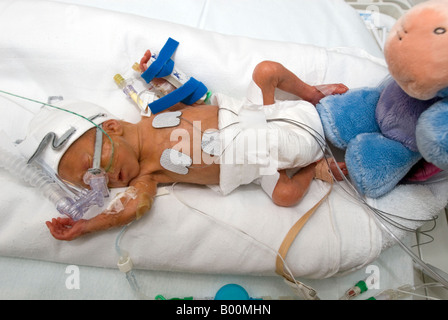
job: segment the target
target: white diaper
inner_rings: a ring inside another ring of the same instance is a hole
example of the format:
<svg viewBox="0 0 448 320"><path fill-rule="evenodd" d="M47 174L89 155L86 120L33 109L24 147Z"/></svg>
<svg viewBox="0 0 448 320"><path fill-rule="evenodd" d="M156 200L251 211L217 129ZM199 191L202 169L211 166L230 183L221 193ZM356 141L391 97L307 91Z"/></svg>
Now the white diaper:
<svg viewBox="0 0 448 320"><path fill-rule="evenodd" d="M274 105L262 106L261 90L254 83L250 84L247 98L239 100L220 94L214 94L211 103L219 105L219 124L221 145L220 168L220 180L219 191L223 194L228 194L240 185L248 184L253 182L259 183L270 197L278 179L278 170L285 169L302 168L322 158L323 154L320 144L316 140L315 135L321 141L324 136L323 129L317 111L313 105L303 100L296 100L276 101ZM305 128L299 127L284 120L302 124Z"/></svg>

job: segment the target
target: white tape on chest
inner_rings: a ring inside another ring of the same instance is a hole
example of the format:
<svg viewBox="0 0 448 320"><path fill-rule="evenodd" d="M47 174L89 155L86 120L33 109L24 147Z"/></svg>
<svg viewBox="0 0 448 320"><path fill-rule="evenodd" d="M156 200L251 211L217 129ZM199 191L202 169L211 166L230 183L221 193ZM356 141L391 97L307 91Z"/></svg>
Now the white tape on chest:
<svg viewBox="0 0 448 320"><path fill-rule="evenodd" d="M154 117L152 124L153 128L161 128L174 127L179 125L181 120L180 118L183 112L177 111L173 112L168 112L162 113Z"/></svg>
<svg viewBox="0 0 448 320"><path fill-rule="evenodd" d="M192 163L191 157L173 149L165 149L162 154L160 159L160 163L162 167L169 171L179 174L183 175L187 174Z"/></svg>
<svg viewBox="0 0 448 320"><path fill-rule="evenodd" d="M205 131L202 136L201 147L204 152L210 155L215 156L219 156L221 153L221 146L220 135L219 131L214 130L212 131Z"/></svg>

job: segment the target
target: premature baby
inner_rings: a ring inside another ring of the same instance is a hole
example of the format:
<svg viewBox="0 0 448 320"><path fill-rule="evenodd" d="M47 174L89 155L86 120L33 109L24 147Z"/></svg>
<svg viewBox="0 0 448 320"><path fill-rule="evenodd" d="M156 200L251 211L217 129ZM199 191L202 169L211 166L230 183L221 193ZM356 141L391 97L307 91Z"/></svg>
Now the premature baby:
<svg viewBox="0 0 448 320"><path fill-rule="evenodd" d="M217 93L210 104L194 104L190 106L179 103L158 114L145 117L135 124L117 119L105 112L95 120L110 137L113 143L107 138L103 139L101 167L108 168L109 187L132 187L136 196L127 201L119 212L104 212L90 219L73 220L67 217L60 217L46 223L55 239L71 240L85 234L127 224L145 214L151 207L159 184L181 182L214 186L223 194L227 194L240 185L254 182L259 184L278 206L292 206L299 202L306 193L313 178L330 181L334 177L339 180L347 173L345 163L339 163L322 161L323 155L322 147L315 135L323 137L323 131L314 105L326 94L340 94L348 90L343 84L332 84L315 87L305 83L281 64L270 61L264 61L257 65L253 73L253 81L247 101L241 102ZM94 150L95 126L82 119L87 125L72 136L63 151L45 150L41 157L46 161L46 153L52 153L48 161L61 178L75 184L86 186L82 176L92 165ZM274 93L277 88L301 98L302 100L275 101ZM176 122L173 126L157 125L164 114ZM90 107L80 113L91 118L86 112L101 114L101 107ZM251 150L251 134L264 147ZM141 62L141 69L145 69L151 53L147 52ZM174 163L170 157L178 159L187 158L186 162ZM209 142L213 147L205 147Z"/></svg>

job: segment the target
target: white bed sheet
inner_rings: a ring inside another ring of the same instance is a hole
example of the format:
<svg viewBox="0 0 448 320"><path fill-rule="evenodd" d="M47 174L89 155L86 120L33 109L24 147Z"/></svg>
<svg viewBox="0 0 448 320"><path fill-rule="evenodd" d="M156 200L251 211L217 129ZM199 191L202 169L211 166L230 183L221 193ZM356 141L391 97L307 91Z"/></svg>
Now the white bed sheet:
<svg viewBox="0 0 448 320"><path fill-rule="evenodd" d="M259 39L317 45L328 48L345 47L360 48L377 57L383 56L380 48L367 29L356 11L342 0L279 0L275 1L267 0L208 0L134 0L130 1L116 0L56 0L59 2L89 6L172 22L204 30L222 33L229 35L244 36Z"/></svg>
<svg viewBox="0 0 448 320"><path fill-rule="evenodd" d="M350 86L375 84L384 74L384 65L373 57L365 61L378 72L368 78L355 73L341 73L348 56L353 70L359 70L368 54L365 50L333 50L328 52L312 47L312 59L303 55L293 60L288 51L293 55L298 52L298 47L290 43L264 42L255 41L248 38L232 38L232 54L241 57L247 50L251 53L250 58L221 60L217 69L211 70L205 65L199 65L204 55L195 53L202 36L213 42L201 47L201 52L228 49L223 46L223 35L195 33L199 38L189 42L192 29L159 23L154 24L168 29L146 38L141 30L124 32L124 28L152 25L156 22L136 17L73 6L64 6L38 1L4 1L3 6L5 16L9 13L21 14L30 25L17 25L18 32L14 38L2 38L3 57L2 72L12 77L0 79L3 89L21 93L24 87L26 93L43 100L53 94L86 99L101 104L105 103L119 115L128 114L133 107L109 81L116 72L125 72L147 45L160 46L173 31L182 44L182 51L176 52L176 61L180 62L184 71L203 75L212 88L236 95L244 95L244 85L250 78L251 68L257 60L268 58L294 62L288 66L312 83L343 81ZM60 262L61 264L45 263L38 261L31 262L29 267L36 268L44 273L48 270L59 270L68 264L90 265L113 267L116 261L112 248L117 232L107 232L98 243L90 245L83 241L70 243L56 242L49 237L45 227L39 228L34 233L36 224L53 215L50 204L43 204L38 213L25 223L8 220L2 226L2 255ZM145 265L145 269L174 270L219 273L248 273L273 274L264 265L255 271L249 262L239 270L214 268L218 257L206 256L209 265L200 270L193 264L201 260L185 259L185 253L180 253L179 264L159 258L156 252L149 257L140 256L140 251L133 251L137 266ZM328 298L337 298L348 282L343 281L365 277L367 265L372 262L368 257L364 257L365 266L355 264L344 266L344 270L361 269L345 278L330 279L313 283L325 290L329 286L341 283L341 288L328 291ZM412 276L410 259L403 254L394 261L407 271L382 277L386 284L392 286L398 282L411 282ZM88 36L82 28L73 28L80 15L88 23L93 24L96 18L107 22L116 21L116 38L110 38L111 23L101 24L95 32ZM18 192L26 192L29 203L39 203L39 194L3 172L2 183L17 187ZM248 284L262 282L267 286L253 295L269 295L263 291L274 281L282 281L270 277L256 278L237 277L233 278ZM1 125L15 138L19 138L26 120L21 123L5 122ZM3 257L1 266L10 272L21 261ZM132 229L124 239L124 246L133 247L133 241L137 241L141 233L133 234ZM173 274L158 271L141 275L153 280L156 275L166 280ZM154 221L167 218L162 215L149 215L144 218L150 227ZM199 284L196 288L199 296L216 289ZM22 293L13 289L27 284L11 282L12 297L20 297ZM97 290L87 286L86 297L90 291L95 297L101 297L101 290L107 290L107 286ZM55 32L42 33L55 25L61 25L61 35ZM167 293L187 295L185 286ZM87 277L101 269L82 268ZM381 239L371 256L377 256L383 244ZM169 282L157 284L170 289L178 285ZM172 234L189 233L189 229L173 230ZM64 297L75 297L76 293L65 291ZM184 281L191 275L175 274ZM4 206L7 210L16 208L15 203ZM176 219L184 219L180 211L175 214ZM230 79L236 79L236 86L228 84ZM18 193L12 199L19 200L22 194ZM23 220L28 220L25 205ZM205 284L200 277L195 277L199 283ZM9 61L25 63L11 65ZM254 192L249 186L244 192ZM143 223L132 227L144 228ZM381 259L374 262L382 267ZM15 106L4 103L3 108ZM91 237L85 241L93 242L95 238ZM47 297L52 298L49 288ZM242 255L248 258L253 253ZM33 109L32 104L24 104ZM128 105L125 113L123 105ZM270 294L275 296L280 290ZM373 235L380 231L372 230ZM54 16L55 12L64 13ZM212 276L203 276L210 280ZM110 297L119 297L111 293ZM166 238L167 243L173 239ZM182 238L177 238L179 244Z"/></svg>
<svg viewBox="0 0 448 320"><path fill-rule="evenodd" d="M138 299L139 297L132 291L123 274L114 268L106 268L76 265L79 269L79 288L69 289L66 285L66 281L71 281L70 276L74 274L66 271L70 264L8 257L0 257L0 281L1 285L0 300L22 299L77 300L99 299L103 300L116 299ZM135 269L135 274L143 293L153 300L159 293L168 298L194 297L195 299L212 298L221 287L231 282L243 286L252 298L270 297L274 299L297 298L292 290L284 283L280 277L247 275L182 273L169 271L147 271ZM320 298L324 300L332 300L339 299L353 285L369 276L374 272L378 276L379 284L361 295L359 299L365 299L387 289L413 283L413 266L409 256L403 253L402 249L398 247L392 247L382 253L376 261L362 269L343 276L319 280L307 279L303 281L317 291Z"/></svg>

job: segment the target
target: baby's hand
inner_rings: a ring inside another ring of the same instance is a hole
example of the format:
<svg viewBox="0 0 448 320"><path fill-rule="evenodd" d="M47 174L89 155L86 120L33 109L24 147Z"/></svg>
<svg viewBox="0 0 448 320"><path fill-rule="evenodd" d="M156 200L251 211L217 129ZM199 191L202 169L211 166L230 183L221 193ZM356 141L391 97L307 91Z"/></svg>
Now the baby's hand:
<svg viewBox="0 0 448 320"><path fill-rule="evenodd" d="M147 67L147 62L150 60L151 56L151 51L149 50L147 50L144 55L140 61L140 68L141 72L142 72L146 71Z"/></svg>
<svg viewBox="0 0 448 320"><path fill-rule="evenodd" d="M80 236L84 233L84 227L86 220L82 220L76 221L70 218L65 218L59 217L51 221L47 221L46 224L54 238L61 240L66 240L70 241Z"/></svg>

